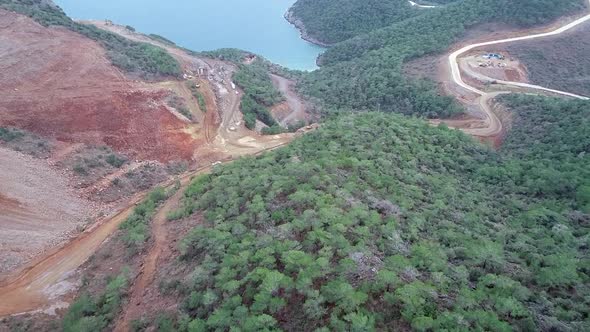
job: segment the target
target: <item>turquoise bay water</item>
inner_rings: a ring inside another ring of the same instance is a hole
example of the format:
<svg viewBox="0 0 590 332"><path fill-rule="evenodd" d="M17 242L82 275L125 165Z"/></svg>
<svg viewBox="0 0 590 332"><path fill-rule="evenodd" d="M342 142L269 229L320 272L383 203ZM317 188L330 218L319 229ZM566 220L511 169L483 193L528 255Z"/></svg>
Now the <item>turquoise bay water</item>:
<svg viewBox="0 0 590 332"><path fill-rule="evenodd" d="M296 0L99 0L53 0L71 17L77 19L109 19L118 24L133 26L137 31L148 34L153 33L166 37L181 46L197 51L211 50L226 47L235 47L259 54L274 62L292 69L311 70L315 69L315 59L323 49L301 39L297 30L284 19L283 15Z"/></svg>

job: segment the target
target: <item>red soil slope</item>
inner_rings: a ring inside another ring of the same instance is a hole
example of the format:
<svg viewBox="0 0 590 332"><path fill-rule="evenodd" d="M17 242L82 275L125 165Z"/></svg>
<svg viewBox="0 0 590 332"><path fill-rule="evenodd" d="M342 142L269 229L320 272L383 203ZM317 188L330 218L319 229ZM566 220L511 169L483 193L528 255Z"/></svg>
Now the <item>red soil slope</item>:
<svg viewBox="0 0 590 332"><path fill-rule="evenodd" d="M62 141L92 144L106 144L117 150L126 152L140 159L153 159L163 161L192 158L195 141L185 130L187 125L169 112L163 104L167 92L126 78L119 70L111 65L103 49L95 42L62 28L45 28L27 17L0 10L0 126L9 125L29 130L43 136L52 137Z"/></svg>

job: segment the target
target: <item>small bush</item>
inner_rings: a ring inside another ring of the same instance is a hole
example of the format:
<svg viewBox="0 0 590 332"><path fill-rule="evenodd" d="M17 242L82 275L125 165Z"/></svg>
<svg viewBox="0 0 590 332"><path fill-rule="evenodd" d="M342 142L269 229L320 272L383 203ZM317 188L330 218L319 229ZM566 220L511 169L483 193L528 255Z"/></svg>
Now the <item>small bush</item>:
<svg viewBox="0 0 590 332"><path fill-rule="evenodd" d="M20 139L26 135L21 131L17 129L0 127L0 140L5 142L9 142Z"/></svg>
<svg viewBox="0 0 590 332"><path fill-rule="evenodd" d="M118 156L112 153L106 157L106 162L112 166L116 168L119 168L126 163L126 159L118 157Z"/></svg>
<svg viewBox="0 0 590 332"><path fill-rule="evenodd" d="M88 170L84 166L80 164L76 164L73 168L73 171L79 175L88 175Z"/></svg>
<svg viewBox="0 0 590 332"><path fill-rule="evenodd" d="M191 82L187 82L187 85L189 89L190 89L192 94L197 100L199 107L200 108L202 112L206 113L207 111L205 99L204 97L197 87Z"/></svg>
<svg viewBox="0 0 590 332"><path fill-rule="evenodd" d="M83 294L71 305L62 322L64 332L88 332L101 331L105 329L115 317L117 312L120 308L122 299L128 286L128 281L126 270L108 283L106 289L103 294L95 298L87 294Z"/></svg>
<svg viewBox="0 0 590 332"><path fill-rule="evenodd" d="M167 220L170 221L178 220L183 218L187 216L186 215L184 209L175 209L177 210L170 211L167 215Z"/></svg>
<svg viewBox="0 0 590 332"><path fill-rule="evenodd" d="M278 125L275 125L271 127L266 127L262 129L262 134L265 135L274 135L282 133L285 131L282 127Z"/></svg>

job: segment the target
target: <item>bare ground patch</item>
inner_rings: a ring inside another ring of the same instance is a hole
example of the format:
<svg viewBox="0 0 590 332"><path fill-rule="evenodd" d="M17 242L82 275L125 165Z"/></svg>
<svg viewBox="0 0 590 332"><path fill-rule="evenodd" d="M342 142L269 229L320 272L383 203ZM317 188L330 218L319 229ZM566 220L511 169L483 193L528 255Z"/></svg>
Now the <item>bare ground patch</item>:
<svg viewBox="0 0 590 332"><path fill-rule="evenodd" d="M79 198L75 191L68 187L68 179L64 175L50 167L45 161L4 148L0 146L0 164L2 168L0 174L0 238L0 275L26 262L49 247L53 247L64 241L77 232L79 228L91 221L92 216L96 216L100 209L89 201Z"/></svg>

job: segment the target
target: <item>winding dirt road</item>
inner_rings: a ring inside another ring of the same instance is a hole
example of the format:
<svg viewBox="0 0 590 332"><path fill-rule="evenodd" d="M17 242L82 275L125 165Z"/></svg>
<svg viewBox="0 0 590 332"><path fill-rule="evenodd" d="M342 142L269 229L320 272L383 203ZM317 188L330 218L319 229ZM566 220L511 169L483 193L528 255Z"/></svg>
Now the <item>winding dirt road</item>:
<svg viewBox="0 0 590 332"><path fill-rule="evenodd" d="M180 187L174 195L167 199L165 203L161 206L151 222L151 235L154 241L146 257L143 261L141 269L130 291L128 304L124 309L117 324L113 331L129 331L129 323L133 320L141 316L141 308L137 305L142 303L144 293L147 288L154 280L159 259L167 247L167 240L168 236L165 225L168 213L177 207L184 194L186 188L190 181L190 177L185 177L180 182ZM202 170L202 172L206 172L209 168Z"/></svg>
<svg viewBox="0 0 590 332"><path fill-rule="evenodd" d="M558 35L568 31L590 20L590 12L589 14L561 27L548 32L484 42L468 45L450 54L448 58L448 62L450 69L453 82L462 88L479 96L479 104L486 117L485 122L485 126L480 128L467 128L461 129L467 133L476 136L485 137L496 136L502 132L502 123L494 113L490 105L490 101L498 95L511 93L512 91L508 90L504 91L486 92L470 85L463 80L458 58L462 55L470 51L481 47L515 42L541 38ZM563 91L546 88L541 86L524 83L498 80L491 78L486 78L487 82L492 82L510 87L556 94L579 99L589 100L590 98Z"/></svg>

